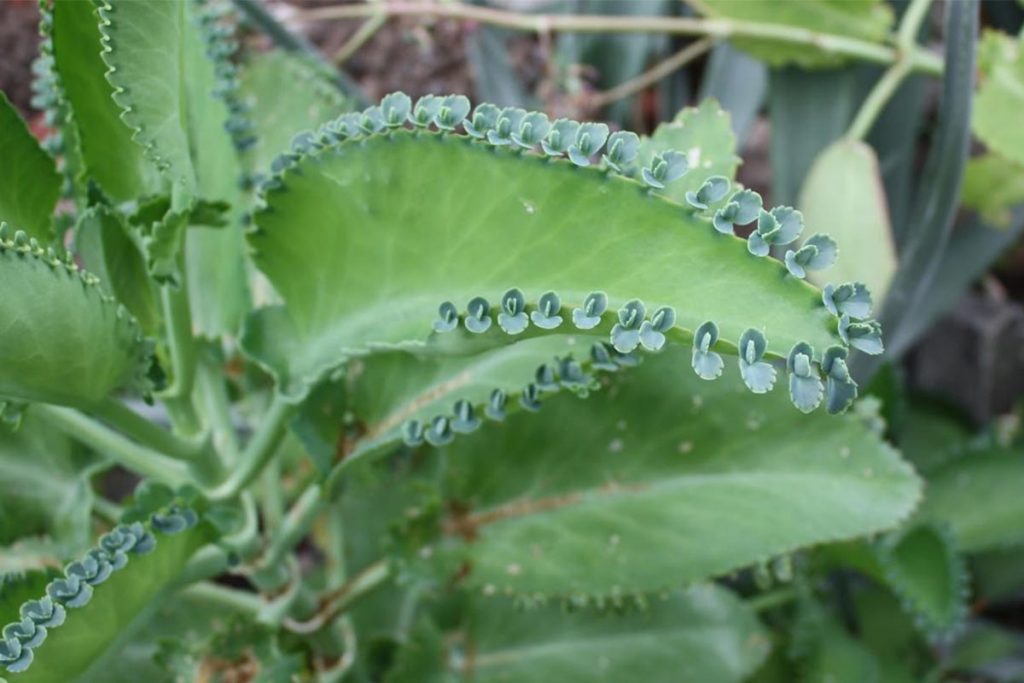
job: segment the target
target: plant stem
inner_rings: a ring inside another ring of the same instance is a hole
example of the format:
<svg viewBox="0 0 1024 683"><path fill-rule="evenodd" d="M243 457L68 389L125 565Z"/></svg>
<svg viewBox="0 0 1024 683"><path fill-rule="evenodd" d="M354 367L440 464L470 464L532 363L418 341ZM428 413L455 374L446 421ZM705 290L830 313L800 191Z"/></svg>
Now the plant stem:
<svg viewBox="0 0 1024 683"><path fill-rule="evenodd" d="M763 612L788 603L793 601L798 597L798 593L796 589L792 587L788 587L751 597L746 602L750 609L756 612Z"/></svg>
<svg viewBox="0 0 1024 683"><path fill-rule="evenodd" d="M206 493L212 500L220 500L233 497L247 487L260 473L273 455L285 433L287 422L295 407L279 395L275 395L266 413L260 420L258 428L244 449L237 465L230 473L226 480Z"/></svg>
<svg viewBox="0 0 1024 683"><path fill-rule="evenodd" d="M210 349L206 349L199 362L196 381L197 399L213 437L214 449L225 465L232 465L237 461L239 454L238 438L232 418L220 361Z"/></svg>
<svg viewBox="0 0 1024 683"><path fill-rule="evenodd" d="M171 457L183 460L194 460L206 452L206 436L185 440L147 420L116 399L106 399L90 411L97 417L139 443Z"/></svg>
<svg viewBox="0 0 1024 683"><path fill-rule="evenodd" d="M331 82L344 94L356 100L358 104L365 105L367 102L359 87L351 78L328 63L317 49L304 38L281 25L265 8L261 0L233 0L236 7L251 21L270 37L277 46L286 51L303 55ZM365 16L372 16L371 12Z"/></svg>
<svg viewBox="0 0 1024 683"><path fill-rule="evenodd" d="M183 282L176 288L166 285L161 288L161 301L164 318L167 329L168 343L174 374L172 384L164 393L170 399L190 399L193 384L196 364L196 355L192 327L192 323L187 290Z"/></svg>
<svg viewBox="0 0 1024 683"><path fill-rule="evenodd" d="M845 136L853 140L861 140L866 136L886 105L904 80L913 70L913 55L917 53L916 39L919 28L931 5L931 0L912 0L901 21L898 32L899 58L881 77L862 104Z"/></svg>
<svg viewBox="0 0 1024 683"><path fill-rule="evenodd" d="M226 608L231 611L244 614L252 618L258 614L263 605L261 598L256 593L231 588L210 582L200 582L187 587L181 592L184 599L207 605L211 604Z"/></svg>
<svg viewBox="0 0 1024 683"><path fill-rule="evenodd" d="M376 32L387 22L387 14L380 12L366 20L352 36L335 53L332 58L333 63L338 67L342 65L361 47L376 34Z"/></svg>
<svg viewBox="0 0 1024 683"><path fill-rule="evenodd" d="M319 484L312 484L302 493L289 510L278 529L276 529L264 555L258 564L269 567L274 566L280 563L285 554L292 550L307 533L314 520L321 510L325 501L321 494L321 488Z"/></svg>
<svg viewBox="0 0 1024 683"><path fill-rule="evenodd" d="M522 14L515 12L454 2L441 3L393 0L382 7L368 4L329 6L300 12L302 20L368 18L383 12L388 16L430 16L469 20L510 29L546 34L553 31L583 33L604 32L625 33L634 32L708 36L723 38L739 37L768 39L813 47L828 53L880 64L893 64L900 58L899 51L889 46L840 35L818 32L794 26L718 18L667 17L656 16L642 17L591 15ZM941 58L916 47L907 57L913 70L935 75L941 74L943 68Z"/></svg>
<svg viewBox="0 0 1024 683"><path fill-rule="evenodd" d="M45 404L34 404L30 410L70 437L87 445L100 454L141 475L176 486L191 480L190 470L185 463L168 457L159 452L134 442L74 409Z"/></svg>
<svg viewBox="0 0 1024 683"><path fill-rule="evenodd" d="M595 94L589 103L597 109L634 94L654 84L704 54L719 40L713 36L708 36L686 46L668 58L643 73L620 84L606 91Z"/></svg>
<svg viewBox="0 0 1024 683"><path fill-rule="evenodd" d="M284 625L293 632L303 634L313 633L328 623L362 597L379 587L391 577L392 573L388 560L384 559L371 564L339 588L324 597L322 607L313 618L301 622L285 618Z"/></svg>

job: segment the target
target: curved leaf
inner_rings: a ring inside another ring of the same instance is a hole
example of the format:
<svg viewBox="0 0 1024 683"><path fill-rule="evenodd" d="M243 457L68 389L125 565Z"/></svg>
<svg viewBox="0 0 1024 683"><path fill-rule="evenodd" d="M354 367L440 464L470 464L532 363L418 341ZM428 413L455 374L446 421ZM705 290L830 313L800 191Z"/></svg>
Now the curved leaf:
<svg viewBox="0 0 1024 683"><path fill-rule="evenodd" d="M180 211L196 193L197 181L192 154L199 151L191 146L188 100L188 80L190 76L185 67L189 34L195 30L189 25L189 2L98 0L103 62L108 66L107 79L113 88L113 99L122 109L121 118L133 132L132 140L143 147L147 156L171 181L178 199L175 205Z"/></svg>
<svg viewBox="0 0 1024 683"><path fill-rule="evenodd" d="M55 64L64 98L70 107L72 119L63 124L74 126L83 167L80 171L98 184L108 196L118 201L128 201L159 192L164 183L155 167L144 155L143 149L132 141L132 131L121 119L121 109L113 100L114 89L104 76L107 68L100 56L101 48L99 22L95 1L55 0L52 11L53 15L52 41Z"/></svg>
<svg viewBox="0 0 1024 683"><path fill-rule="evenodd" d="M638 369L616 375L610 386L584 401L562 396L551 398L540 416L517 415L457 441L445 449L449 514L443 525L450 539L466 539L453 548L472 568L465 580L471 588L526 594L588 596L653 591L717 575L808 545L858 536L893 526L910 513L920 497L920 484L910 468L854 417L801 416L778 394L750 396L729 367L727 381L706 383L684 371L687 352L676 347L644 362Z"/></svg>
<svg viewBox="0 0 1024 683"><path fill-rule="evenodd" d="M77 269L70 257L61 259L25 241L0 239L0 320L4 321L0 329L0 397L81 406L99 401L115 389L127 386L145 389L150 362L148 346L141 337L138 324L125 309L103 293L95 277Z"/></svg>
<svg viewBox="0 0 1024 683"><path fill-rule="evenodd" d="M0 159L4 160L6 172L0 186L0 221L4 221L42 241L47 242L51 239L51 217L60 193L61 179L55 168L53 160L42 150L5 94L0 90Z"/></svg>
<svg viewBox="0 0 1024 683"><path fill-rule="evenodd" d="M90 595L82 605L76 605L77 597L70 600L58 597L63 591L53 589L55 581L48 586L46 594L52 598L54 603L62 602L63 622L46 629L45 640L31 648L31 661L23 671L8 671L7 675L12 683L64 683L75 680L86 672L96 659L155 609L162 591L173 583L196 550L207 541L208 529L202 525L174 533L159 532L150 525L138 528L137 548L118 553L123 560L115 560L115 554L105 554L106 558L116 562L106 578L95 580L95 585L78 591ZM69 566L66 576L72 573ZM102 543L98 548L108 547Z"/></svg>
<svg viewBox="0 0 1024 683"><path fill-rule="evenodd" d="M815 289L785 277L781 263L750 257L739 239L717 235L711 227L687 218L676 204L643 194L633 181L486 146L458 136L401 130L333 145L301 157L272 184L249 239L255 260L283 298L286 307L264 311L249 321L244 347L277 374L281 391L300 395L328 370L374 346L424 342L441 301L466 302L479 295L495 305L510 287L520 287L530 300L553 289L569 309L581 306L589 291L608 290L613 309L634 296L654 306L674 306L677 329L691 332L709 319L717 323L726 344L733 346L746 328L762 329L769 341L769 354L778 359L800 340L822 348L836 343L835 326Z"/></svg>

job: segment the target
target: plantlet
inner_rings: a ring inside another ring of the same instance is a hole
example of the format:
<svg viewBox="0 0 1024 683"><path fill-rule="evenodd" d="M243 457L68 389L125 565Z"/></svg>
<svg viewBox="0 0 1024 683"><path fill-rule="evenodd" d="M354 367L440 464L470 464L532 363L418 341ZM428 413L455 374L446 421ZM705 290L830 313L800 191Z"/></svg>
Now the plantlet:
<svg viewBox="0 0 1024 683"><path fill-rule="evenodd" d="M287 51L249 52L236 38L239 18L218 0L56 0L42 3L42 44L35 89L55 132L40 146L6 98L0 98L0 147L17 171L0 183L0 572L0 671L9 683L140 680L421 681L632 680L646 670L652 680L741 681L782 651L757 614L771 609L810 668L846 636L816 589L834 567L858 569L930 635L952 633L964 619L962 546L998 544L1003 531L974 528L949 512L958 495L948 487L916 513L923 491L920 476L884 439L873 399L859 401L852 359L885 351L866 285L828 280L844 248L792 206L772 206L736 180L735 138L719 105L709 100L648 136L444 92L415 98L396 91L363 108L338 91L321 66ZM250 15L276 32L271 19L246 0ZM937 580L920 571L938 557Z"/></svg>

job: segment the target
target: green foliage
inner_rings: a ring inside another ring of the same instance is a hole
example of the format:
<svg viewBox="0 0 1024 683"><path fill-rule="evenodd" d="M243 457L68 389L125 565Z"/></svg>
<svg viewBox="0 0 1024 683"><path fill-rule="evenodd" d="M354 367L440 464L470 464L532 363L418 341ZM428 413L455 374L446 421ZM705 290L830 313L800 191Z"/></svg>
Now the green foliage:
<svg viewBox="0 0 1024 683"><path fill-rule="evenodd" d="M800 417L777 394L750 398L731 374L730 379L708 385L677 370L681 354L670 350L623 375L583 403L565 395L548 400L542 421L522 413L456 442L446 449L451 516L443 522L449 537L466 539L459 549L473 568L466 580L475 589L528 595L553 594L584 600L660 590L677 583L715 576L808 545L855 536L895 525L912 510L920 493L916 476L854 418ZM488 457L481 461L480 450L486 442Z"/></svg>
<svg viewBox="0 0 1024 683"><path fill-rule="evenodd" d="M743 681L759 665L767 653L768 639L753 613L727 591L713 586L700 586L654 598L647 610L623 615L600 615L590 610L568 613L551 606L524 611L515 609L506 601L495 599L477 599L464 632L459 633L446 653L442 641L434 640L433 647L442 650L419 662L439 670L436 680L521 682L541 679L583 683L598 680L624 680L635 676L651 682L687 680L723 683ZM424 667L408 668L388 678L389 683L427 680Z"/></svg>
<svg viewBox="0 0 1024 683"><path fill-rule="evenodd" d="M880 43L886 37L893 23L892 9L879 0L819 0L815 2L755 0L738 2L734 0L690 0L700 13L707 16L778 25ZM772 66L794 64L803 67L818 68L832 66L842 63L843 59L825 49L765 39L743 38L735 41L737 46Z"/></svg>
<svg viewBox="0 0 1024 683"><path fill-rule="evenodd" d="M11 169L17 169L6 174L4 183L0 184L0 221L5 221L29 235L46 243L51 240L51 218L60 190L60 179L52 161L40 147L4 93L0 92L0 156Z"/></svg>
<svg viewBox="0 0 1024 683"><path fill-rule="evenodd" d="M871 147L860 141L840 140L827 148L817 157L805 180L798 203L806 221L813 225L826 226L842 246L837 265L825 274L814 273L808 277L818 284L837 281L863 282L878 300L883 300L897 266L896 250L893 241L888 208L876 155ZM843 192L836 192L833 188L843 188Z"/></svg>
<svg viewBox="0 0 1024 683"><path fill-rule="evenodd" d="M0 365L0 396L20 400L35 400L66 405L85 406L103 399L115 389L125 387L148 390L149 350L141 335L138 324L123 306L104 293L95 277L77 267L72 256L44 249L21 233L4 229L0 239L0 288L5 294L0 300L0 318L6 322L0 333L0 345L5 350Z"/></svg>
<svg viewBox="0 0 1024 683"><path fill-rule="evenodd" d="M947 3L944 65L912 40L929 21L927 1L911 1L899 21L884 2L694 2L699 18L679 17L670 2L622 3L619 14L673 16L673 24L724 38L761 59L724 67L720 44L705 75L693 61L658 92L583 122L563 117L595 103L574 64L550 64L538 89L547 111L528 111L515 72L504 69L501 107L460 94L390 95L358 112L316 53L253 0L55 0L43 3L34 102L54 132L37 144L4 95L0 104L0 151L9 167L0 197L0 665L8 682L255 681L269 683L455 681L934 681L1013 665L1005 632L967 619L967 585L982 599L1001 600L1020 588L1019 435L1009 428L969 430L898 387L898 367L861 402L857 380L871 375L859 354L900 353L1011 237L962 230L950 238L971 129L989 149L970 166L964 201L988 219L1017 223L1017 41L995 33L982 39L976 121L970 122L976 19L974 2ZM771 74L772 180L748 175L782 204L739 184L734 114L748 123L759 109L764 79L736 79L785 64ZM643 35L571 39L569 14L559 54L574 61L600 51L607 86L634 76L669 40ZM902 78L945 71L928 161L911 193L910 172L922 121ZM732 113L708 99L658 126L651 113L688 104L691 81L741 108ZM491 27L476 34L488 54L508 55ZM898 333L894 344L871 317L876 307ZM878 73L848 60L867 60L889 69L861 103ZM642 131L617 130L632 109ZM279 46L267 51L255 31L266 31Z"/></svg>

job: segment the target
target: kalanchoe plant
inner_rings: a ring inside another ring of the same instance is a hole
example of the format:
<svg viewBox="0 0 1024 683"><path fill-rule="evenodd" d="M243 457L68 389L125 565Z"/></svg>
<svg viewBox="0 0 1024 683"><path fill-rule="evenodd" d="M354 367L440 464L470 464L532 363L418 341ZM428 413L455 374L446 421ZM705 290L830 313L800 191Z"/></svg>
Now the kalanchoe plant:
<svg viewBox="0 0 1024 683"><path fill-rule="evenodd" d="M162 680L427 681L634 680L641 669L652 679L731 683L754 675L777 645L756 612L779 608L794 622L793 650L836 629L815 603L816 579L830 564L858 566L936 634L954 628L964 616L960 600L937 600L912 573L920 558L940 558L946 583L960 590L963 573L954 546L941 499L905 526L921 496L921 479L882 438L871 401L860 401L851 366L857 355L883 352L882 331L863 283L816 286L840 254L833 238L818 233L797 245L805 222L796 208L765 206L760 194L735 183L735 143L727 118L712 101L663 135L692 136L685 144L512 106L504 108L443 92L414 99L397 91L359 110L319 68L293 53L243 51L232 7L214 0L56 0L42 3L42 51L35 90L57 135L42 147L5 97L0 98L0 148L14 170L0 181L0 571L0 672L11 683ZM746 240L735 229L757 222Z"/></svg>

